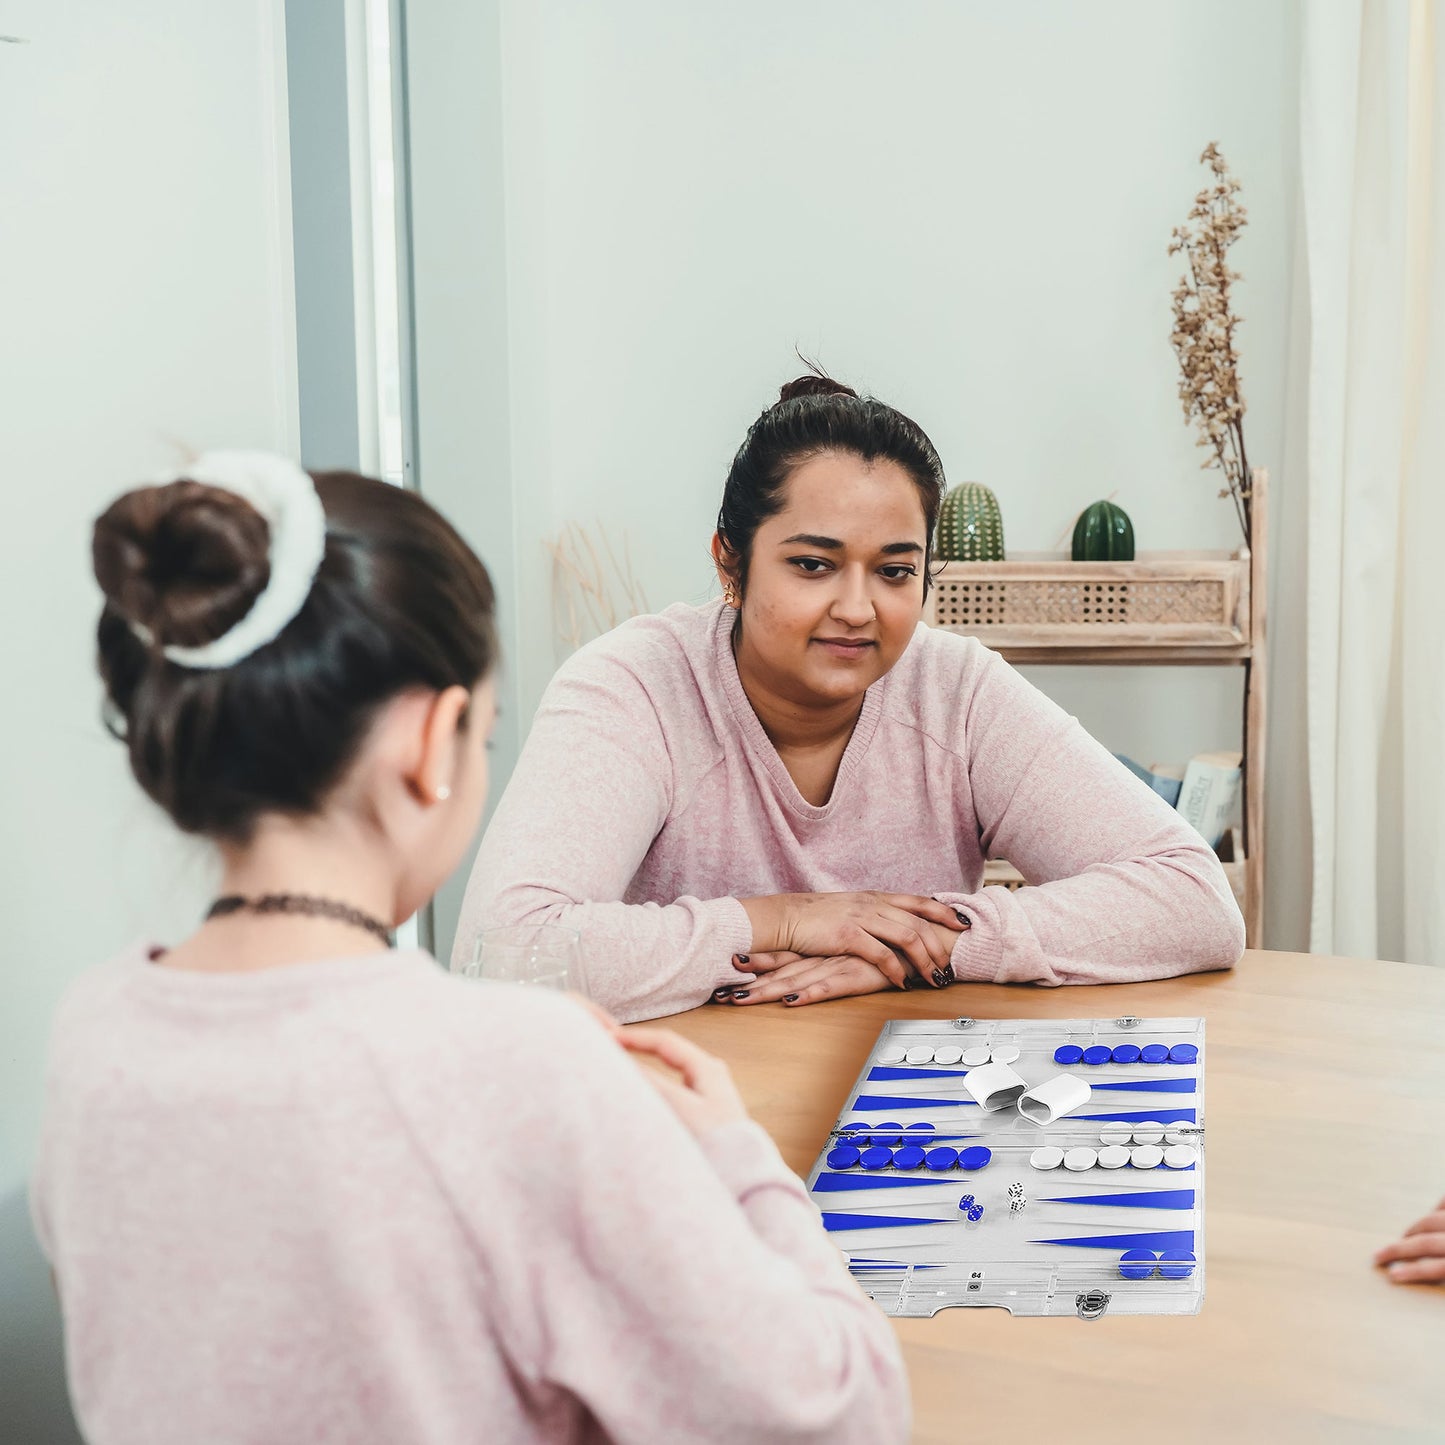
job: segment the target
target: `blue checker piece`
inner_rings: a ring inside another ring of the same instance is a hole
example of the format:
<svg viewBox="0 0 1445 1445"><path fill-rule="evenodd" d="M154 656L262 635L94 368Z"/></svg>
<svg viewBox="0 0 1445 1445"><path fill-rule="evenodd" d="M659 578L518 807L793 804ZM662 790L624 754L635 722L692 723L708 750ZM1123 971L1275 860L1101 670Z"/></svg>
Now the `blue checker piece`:
<svg viewBox="0 0 1445 1445"><path fill-rule="evenodd" d="M895 1147L902 1143L903 1126L899 1123L892 1121L887 1121L871 1127L870 1133L873 1144L888 1147Z"/></svg>
<svg viewBox="0 0 1445 1445"><path fill-rule="evenodd" d="M1138 1062L1141 1057L1141 1050L1138 1046L1131 1044L1123 1044L1113 1048L1111 1055L1112 1062L1116 1064L1130 1064Z"/></svg>
<svg viewBox="0 0 1445 1445"><path fill-rule="evenodd" d="M952 1169L958 1164L958 1150L948 1146L937 1146L927 1151L925 1157L926 1167L931 1170L940 1172Z"/></svg>
<svg viewBox="0 0 1445 1445"><path fill-rule="evenodd" d="M1182 1279L1190 1277L1194 1271L1196 1262L1194 1252L1187 1250L1164 1250L1159 1256L1159 1273L1162 1278L1173 1279Z"/></svg>
<svg viewBox="0 0 1445 1445"><path fill-rule="evenodd" d="M980 1146L972 1146L960 1151L958 1158L959 1167L966 1170L976 1170L984 1168L990 1163L992 1156L992 1151L986 1147Z"/></svg>
<svg viewBox="0 0 1445 1445"><path fill-rule="evenodd" d="M1084 1056L1084 1050L1079 1046L1071 1044L1067 1044L1057 1047L1054 1053L1054 1061L1061 1065L1072 1065L1081 1062Z"/></svg>
<svg viewBox="0 0 1445 1445"><path fill-rule="evenodd" d="M910 1142L927 1143L927 1137L936 1133L935 1125L931 1123L922 1122L909 1125L905 1131L905 1135L909 1137Z"/></svg>
<svg viewBox="0 0 1445 1445"><path fill-rule="evenodd" d="M1169 1047L1159 1043L1144 1045L1140 1052L1140 1058L1143 1063L1150 1064L1158 1064L1166 1062L1169 1058Z"/></svg>
<svg viewBox="0 0 1445 1445"><path fill-rule="evenodd" d="M892 1163L893 1157L892 1149L875 1144L861 1152L860 1161L864 1169L875 1170L884 1168Z"/></svg>
<svg viewBox="0 0 1445 1445"><path fill-rule="evenodd" d="M830 1169L843 1170L854 1167L860 1162L861 1152L857 1147L851 1144L843 1144L835 1147L827 1154L826 1163Z"/></svg>
<svg viewBox="0 0 1445 1445"><path fill-rule="evenodd" d="M1119 1265L1119 1273L1122 1278L1136 1280L1151 1278L1154 1274L1158 1258L1155 1253L1147 1250L1131 1250L1122 1254Z"/></svg>
<svg viewBox="0 0 1445 1445"><path fill-rule="evenodd" d="M925 1150L917 1145L907 1145L896 1150L893 1155L893 1163L896 1168L904 1170L915 1170L921 1168L925 1161Z"/></svg>
<svg viewBox="0 0 1445 1445"><path fill-rule="evenodd" d="M1100 1045L1094 1045L1082 1051L1082 1062L1087 1065L1096 1066L1109 1062L1112 1057L1112 1051L1108 1046Z"/></svg>
<svg viewBox="0 0 1445 1445"><path fill-rule="evenodd" d="M1178 1064L1191 1064L1196 1062L1198 1057L1198 1049L1196 1045L1185 1043L1179 1043L1170 1048L1168 1056L1171 1063Z"/></svg>

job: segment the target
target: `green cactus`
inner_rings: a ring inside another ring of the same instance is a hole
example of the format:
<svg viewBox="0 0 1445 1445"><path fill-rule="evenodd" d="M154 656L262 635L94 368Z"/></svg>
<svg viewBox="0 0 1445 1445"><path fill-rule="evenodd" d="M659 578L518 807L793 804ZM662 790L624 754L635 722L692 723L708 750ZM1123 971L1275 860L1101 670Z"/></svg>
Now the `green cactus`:
<svg viewBox="0 0 1445 1445"><path fill-rule="evenodd" d="M1074 561L1132 561L1135 556L1135 543L1132 522L1122 508L1106 499L1088 506L1080 515L1074 529L1072 543L1072 557Z"/></svg>
<svg viewBox="0 0 1445 1445"><path fill-rule="evenodd" d="M951 490L942 501L937 528L936 551L938 558L945 561L1000 561L1004 559L1004 536L1002 519L997 498L989 488L979 483L965 483Z"/></svg>

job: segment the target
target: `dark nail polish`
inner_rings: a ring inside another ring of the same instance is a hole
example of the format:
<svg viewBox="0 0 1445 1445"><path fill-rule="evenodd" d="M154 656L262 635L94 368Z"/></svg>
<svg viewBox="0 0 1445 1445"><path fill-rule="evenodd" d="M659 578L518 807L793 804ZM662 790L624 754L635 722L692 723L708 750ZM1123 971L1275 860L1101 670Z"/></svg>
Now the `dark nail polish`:
<svg viewBox="0 0 1445 1445"><path fill-rule="evenodd" d="M741 990L731 993L730 997L734 1001L740 1000L749 997L749 990Z"/></svg>
<svg viewBox="0 0 1445 1445"><path fill-rule="evenodd" d="M798 994L792 994L784 996L783 1001L786 1003L796 1002L799 996Z"/></svg>
<svg viewBox="0 0 1445 1445"><path fill-rule="evenodd" d="M746 954L737 954L733 956L737 964L743 966L749 965L750 955Z"/></svg>
<svg viewBox="0 0 1445 1445"><path fill-rule="evenodd" d="M713 997L720 999L725 998L733 993L735 986L721 986L714 991Z"/></svg>
<svg viewBox="0 0 1445 1445"><path fill-rule="evenodd" d="M971 927L971 920L962 912L955 909L955 915L961 925L966 929Z"/></svg>
<svg viewBox="0 0 1445 1445"><path fill-rule="evenodd" d="M933 970L932 978L935 985L941 988L947 982L948 976L942 968L937 968Z"/></svg>

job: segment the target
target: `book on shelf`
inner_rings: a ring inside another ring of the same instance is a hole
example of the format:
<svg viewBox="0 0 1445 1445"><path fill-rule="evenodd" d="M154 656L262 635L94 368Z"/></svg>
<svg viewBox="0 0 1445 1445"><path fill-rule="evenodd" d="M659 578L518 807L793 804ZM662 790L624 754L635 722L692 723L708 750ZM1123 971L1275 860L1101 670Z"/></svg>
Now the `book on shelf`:
<svg viewBox="0 0 1445 1445"><path fill-rule="evenodd" d="M1231 822L1240 793L1242 770L1242 754L1238 751L1218 751L1198 754L1186 766L1177 805L1178 811L1204 838L1211 847L1217 847Z"/></svg>
<svg viewBox="0 0 1445 1445"><path fill-rule="evenodd" d="M1163 798L1172 807L1177 807L1185 770L1177 765L1152 763L1147 768L1125 755L1115 754L1116 758L1132 773Z"/></svg>
<svg viewBox="0 0 1445 1445"><path fill-rule="evenodd" d="M1179 812L1205 839L1211 847L1217 847L1229 827L1240 792L1242 756L1239 752L1217 751L1198 754L1186 765L1151 763L1147 767L1122 754L1114 754L1124 766Z"/></svg>

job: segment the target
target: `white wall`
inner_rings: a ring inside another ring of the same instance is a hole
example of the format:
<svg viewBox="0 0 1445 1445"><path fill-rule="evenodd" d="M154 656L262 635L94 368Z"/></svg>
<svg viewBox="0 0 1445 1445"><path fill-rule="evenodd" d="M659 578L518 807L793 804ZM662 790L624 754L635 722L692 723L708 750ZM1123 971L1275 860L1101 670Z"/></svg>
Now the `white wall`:
<svg viewBox="0 0 1445 1445"><path fill-rule="evenodd" d="M128 779L122 749L101 731L92 637L100 599L89 572L89 523L116 492L177 460L175 443L297 448L284 130L285 71L279 5L270 0L125 0L7 0L0 8L0 31L29 38L25 46L0 46L0 259L6 292L0 334L0 479L7 521L0 593L6 685L0 716L0 830L5 926L0 975L0 1438L38 1442L70 1438L59 1399L49 1284L30 1247L23 1193L38 1117L44 1041L58 996L71 978L146 930L163 937L192 926L208 890L209 862L201 850L176 844Z"/></svg>
<svg viewBox="0 0 1445 1445"><path fill-rule="evenodd" d="M478 475L423 476L423 487L452 510L511 505L504 529L471 532L484 555L504 554L516 588L515 679L524 722L554 663L544 538L572 519L625 527L653 605L709 595L708 541L726 467L747 425L798 367L794 346L918 418L936 441L952 481L984 480L1000 494L1010 549L1051 548L1082 505L1117 490L1144 548L1235 546L1238 527L1179 412L1168 297L1178 270L1165 247L1206 176L1197 155L1215 138L1243 180L1251 224L1237 250L1251 457L1274 466L1281 501L1295 160L1295 0L1219 0L1207 13L1181 0L1058 0L1015 7L978 0L914 0L902 7L845 0L679 5L670 0L501 0L500 35L455 36L445 66L470 69L481 102L451 146L440 128L414 138L421 163L445 182L449 206L470 188L505 216L506 243L471 253L488 286L505 276L510 450L474 443ZM1085 672L1050 668L1033 675L1111 746L1149 761L1238 743L1241 681L1237 671ZM1304 946L1296 843L1270 888L1270 933L1277 946ZM444 394L421 376L421 431L476 413L477 391ZM504 188L475 157L499 73ZM435 109L447 81L424 47L414 51L413 94ZM419 312L419 354L475 321ZM1303 817L1299 779L1268 795L1271 818ZM1282 699L1274 714L1285 757L1297 755L1302 730ZM412 0L436 45L448 8L439 0ZM442 183L419 181L419 218Z"/></svg>

